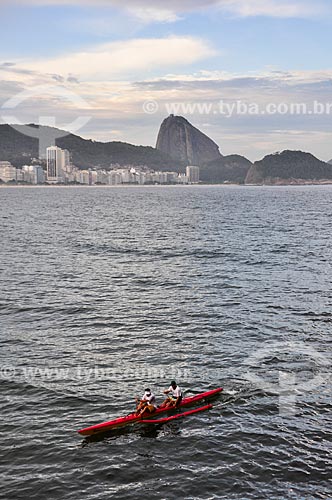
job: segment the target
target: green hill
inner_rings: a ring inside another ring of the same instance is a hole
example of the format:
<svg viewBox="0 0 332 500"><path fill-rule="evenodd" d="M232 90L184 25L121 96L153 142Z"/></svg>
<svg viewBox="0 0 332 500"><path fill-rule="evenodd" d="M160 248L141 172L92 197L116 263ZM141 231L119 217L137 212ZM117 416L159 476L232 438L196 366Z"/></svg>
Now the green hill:
<svg viewBox="0 0 332 500"><path fill-rule="evenodd" d="M209 183L224 183L226 182L239 184L243 184L250 168L252 164L249 160L242 156L238 155L228 155L230 156L225 156L204 164L200 170L200 177L201 181Z"/></svg>
<svg viewBox="0 0 332 500"><path fill-rule="evenodd" d="M292 182L329 180L332 179L332 166L328 163L321 161L311 154L300 151L291 151L287 150L279 153L268 155L261 160L254 163L247 174L246 181L247 184L272 184Z"/></svg>

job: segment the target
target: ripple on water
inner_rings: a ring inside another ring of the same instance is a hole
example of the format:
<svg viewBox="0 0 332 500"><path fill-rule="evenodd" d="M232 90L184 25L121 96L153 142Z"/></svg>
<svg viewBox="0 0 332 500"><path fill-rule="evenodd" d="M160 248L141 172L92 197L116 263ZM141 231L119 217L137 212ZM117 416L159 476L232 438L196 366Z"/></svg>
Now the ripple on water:
<svg viewBox="0 0 332 500"><path fill-rule="evenodd" d="M296 415L279 416L279 392L253 386L247 379L248 369L268 381L281 371L293 373L301 383L323 373L321 364L315 356L269 351L273 343L290 341L306 345L325 358L324 373L329 373L331 364L331 253L332 187L231 188L226 187L83 189L2 189L0 203L3 224L0 245L2 278L0 286L1 361L0 402L3 413L0 466L3 477L0 498L89 500L134 499L145 496L150 499L293 499L331 498L331 392L328 378L311 391L296 391ZM152 429L134 426L96 440L84 441L76 433L76 429L131 412L135 396L150 384L161 402L163 390L175 376L189 394L222 385L226 389L211 411ZM262 348L267 354L255 364L252 357Z"/></svg>

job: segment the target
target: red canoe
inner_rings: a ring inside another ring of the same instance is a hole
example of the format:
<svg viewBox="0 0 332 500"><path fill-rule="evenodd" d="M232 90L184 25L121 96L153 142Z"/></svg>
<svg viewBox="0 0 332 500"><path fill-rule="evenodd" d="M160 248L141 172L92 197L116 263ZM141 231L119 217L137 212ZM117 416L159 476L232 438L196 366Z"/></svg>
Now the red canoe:
<svg viewBox="0 0 332 500"><path fill-rule="evenodd" d="M135 412L129 415L124 417L120 417L116 419L79 430L78 433L84 436L88 436L103 432L107 432L112 429L121 427L138 422L143 419L139 416L135 415ZM223 388L218 388L213 390L202 393L192 396L184 398L178 408L191 405L195 403L215 396L221 392ZM155 417L160 414L171 411L173 411L168 408L158 408L151 416Z"/></svg>
<svg viewBox="0 0 332 500"><path fill-rule="evenodd" d="M193 414L211 409L213 404L209 404L202 407L188 411L177 414L169 417L157 419L153 420L154 419L146 419L140 420L140 423L147 424L160 424L167 423L174 420L192 415Z"/></svg>

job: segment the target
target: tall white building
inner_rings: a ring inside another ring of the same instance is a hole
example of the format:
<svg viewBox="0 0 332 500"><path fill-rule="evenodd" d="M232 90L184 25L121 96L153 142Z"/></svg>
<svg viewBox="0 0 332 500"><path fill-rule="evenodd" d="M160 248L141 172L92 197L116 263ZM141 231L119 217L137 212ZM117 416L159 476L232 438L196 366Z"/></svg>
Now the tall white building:
<svg viewBox="0 0 332 500"><path fill-rule="evenodd" d="M64 158L64 162L66 167L70 167L72 164L71 156L70 152L66 149L63 150Z"/></svg>
<svg viewBox="0 0 332 500"><path fill-rule="evenodd" d="M45 181L44 171L42 167L43 166L35 165L30 165L28 166L26 165L22 167L23 176L24 180L25 181L32 184L43 184Z"/></svg>
<svg viewBox="0 0 332 500"><path fill-rule="evenodd" d="M18 179L17 170L10 162L6 161L1 161L0 164L0 179L4 182L6 183L12 181L17 181Z"/></svg>
<svg viewBox="0 0 332 500"><path fill-rule="evenodd" d="M82 170L80 171L79 182L82 184L89 185L90 183L90 174L89 170Z"/></svg>
<svg viewBox="0 0 332 500"><path fill-rule="evenodd" d="M64 176L65 178L64 172L66 164L66 158L67 156L66 151L56 146L52 146L47 148L46 152L47 164L47 181L51 183L60 183L64 182Z"/></svg>
<svg viewBox="0 0 332 500"><path fill-rule="evenodd" d="M190 184L199 183L199 167L197 166L187 166L186 169L186 175Z"/></svg>
<svg viewBox="0 0 332 500"><path fill-rule="evenodd" d="M108 172L108 179L107 183L110 185L118 185L122 184L122 177L121 173L117 170L112 170Z"/></svg>

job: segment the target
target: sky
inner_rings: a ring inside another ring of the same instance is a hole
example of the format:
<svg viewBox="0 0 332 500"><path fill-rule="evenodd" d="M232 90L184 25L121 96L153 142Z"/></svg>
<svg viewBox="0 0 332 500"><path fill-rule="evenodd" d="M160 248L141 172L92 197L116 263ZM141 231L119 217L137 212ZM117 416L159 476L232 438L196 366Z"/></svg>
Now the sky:
<svg viewBox="0 0 332 500"><path fill-rule="evenodd" d="M253 161L273 152L289 149L309 151L324 160L332 159L332 65L330 61L332 4L329 0L166 0L36 0L0 0L0 123L42 123L51 124L87 138L104 141L120 141L154 146L160 124L170 113L185 116L190 122L212 138L220 147L222 154L241 154Z"/></svg>

